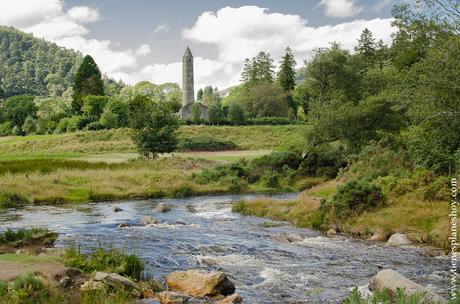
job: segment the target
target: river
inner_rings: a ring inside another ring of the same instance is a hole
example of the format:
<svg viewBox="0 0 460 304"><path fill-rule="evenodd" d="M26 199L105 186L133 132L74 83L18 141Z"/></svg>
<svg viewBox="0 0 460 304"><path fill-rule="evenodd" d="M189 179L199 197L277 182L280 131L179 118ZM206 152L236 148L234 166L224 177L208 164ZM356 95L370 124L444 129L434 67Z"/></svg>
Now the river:
<svg viewBox="0 0 460 304"><path fill-rule="evenodd" d="M146 264L145 274L162 280L168 272L193 268L224 271L235 284L238 292L242 295L246 303L254 304L281 303L341 303L352 287L365 285L379 269L390 268L446 297L449 260L439 257L432 257L427 254L427 249L419 247L396 248L340 236L328 238L313 230L296 228L286 224L279 227L264 228L261 224L267 220L262 218L243 216L231 212L231 203L237 199L254 197L225 195L149 201L130 201L84 204L84 210L80 209L38 206L0 213L0 229L26 227L46 227L60 233L55 247L78 246L83 250L91 250L99 246L120 248L127 252L139 255ZM283 234L299 234L303 239L294 243L281 242L275 237ZM163 224L142 227L141 219L148 215L161 220ZM158 202L165 202L174 208L170 213L158 213L153 210ZM132 223L133 227L119 228L120 223ZM289 198L295 195L278 195L277 198ZM122 208L122 212L113 212L115 206Z"/></svg>

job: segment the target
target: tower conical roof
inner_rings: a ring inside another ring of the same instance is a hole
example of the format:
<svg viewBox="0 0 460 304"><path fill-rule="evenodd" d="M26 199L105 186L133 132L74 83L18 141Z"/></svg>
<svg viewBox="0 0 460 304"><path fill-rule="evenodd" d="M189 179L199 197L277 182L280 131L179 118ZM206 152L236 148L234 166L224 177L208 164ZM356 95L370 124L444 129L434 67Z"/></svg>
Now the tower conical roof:
<svg viewBox="0 0 460 304"><path fill-rule="evenodd" d="M187 45L187 47L184 53L183 57L193 57L192 53L191 52L189 47Z"/></svg>

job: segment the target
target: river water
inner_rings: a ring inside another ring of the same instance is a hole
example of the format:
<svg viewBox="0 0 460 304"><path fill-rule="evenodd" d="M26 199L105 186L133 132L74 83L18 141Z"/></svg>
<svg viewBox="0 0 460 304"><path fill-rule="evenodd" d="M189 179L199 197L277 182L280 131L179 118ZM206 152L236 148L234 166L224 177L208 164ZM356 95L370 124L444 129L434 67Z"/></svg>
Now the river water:
<svg viewBox="0 0 460 304"><path fill-rule="evenodd" d="M228 195L146 201L130 201L86 204L87 210L81 210L42 206L0 213L0 229L41 226L60 232L55 247L80 246L82 250L91 250L100 246L120 248L127 252L139 255L146 264L146 274L162 280L168 272L193 268L224 271L235 284L238 291L248 304L287 303L340 303L354 286L363 286L380 268L391 268L446 297L449 260L445 258L428 256L426 249L418 247L394 248L383 245L341 237L327 238L312 230L296 228L288 225L264 229L262 224L266 219L238 215L231 212L231 203L242 198L250 198L254 196L232 196ZM303 239L293 243L280 242L276 237L284 234L299 234ZM165 222L154 226L141 226L141 219L148 215ZM166 202L173 208L170 213L158 213L153 210L158 202ZM120 223L132 223L133 227L119 228ZM122 212L115 213L112 209L116 206L123 208ZM279 195L278 198L289 198L295 195Z"/></svg>

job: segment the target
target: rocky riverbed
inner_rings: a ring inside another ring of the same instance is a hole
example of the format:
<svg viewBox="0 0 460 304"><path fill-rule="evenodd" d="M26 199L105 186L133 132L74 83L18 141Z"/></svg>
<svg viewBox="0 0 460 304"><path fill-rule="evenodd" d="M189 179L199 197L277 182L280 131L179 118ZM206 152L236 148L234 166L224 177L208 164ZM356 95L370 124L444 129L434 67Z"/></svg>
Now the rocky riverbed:
<svg viewBox="0 0 460 304"><path fill-rule="evenodd" d="M326 236L312 230L295 228L286 224L253 217L246 217L231 213L231 202L251 196L214 196L151 201L132 201L88 204L82 209L69 209L42 206L0 213L0 229L41 226L59 232L55 247L77 246L89 251L100 246L120 248L127 252L139 255L146 263L146 276L152 276L162 281L172 272L193 269L224 272L235 285L236 290L244 299L246 303L304 303L308 300L323 303L340 303L353 287L367 284L370 278L380 270L389 268L441 295L447 296L448 260L444 257L432 256L428 249L410 246L395 247L373 242L355 240L336 235ZM171 209L161 207L157 207L162 201ZM150 223L143 223L146 217L152 219Z"/></svg>

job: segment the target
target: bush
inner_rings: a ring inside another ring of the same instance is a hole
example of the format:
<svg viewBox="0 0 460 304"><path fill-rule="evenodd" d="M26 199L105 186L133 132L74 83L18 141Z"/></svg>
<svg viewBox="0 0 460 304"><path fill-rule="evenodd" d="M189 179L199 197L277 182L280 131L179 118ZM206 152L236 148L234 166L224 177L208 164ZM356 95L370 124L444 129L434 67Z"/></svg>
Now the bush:
<svg viewBox="0 0 460 304"><path fill-rule="evenodd" d="M180 151L213 151L234 150L239 147L231 141L225 141L212 138L208 137L195 137L193 138L184 138L180 139L178 145L177 149Z"/></svg>
<svg viewBox="0 0 460 304"><path fill-rule="evenodd" d="M326 144L317 147L307 153L306 157L302 160L301 169L305 175L318 177L323 176L329 178L335 178L337 175L340 169L346 166L346 163L343 152L340 148L332 147L334 146Z"/></svg>
<svg viewBox="0 0 460 304"><path fill-rule="evenodd" d="M1 298L5 297L8 292L8 282L6 281L0 281L0 298Z"/></svg>
<svg viewBox="0 0 460 304"><path fill-rule="evenodd" d="M274 152L268 155L263 156L252 161L251 166L255 169L261 168L263 169L267 169L280 172L283 168L288 167L292 169L297 170L302 161L302 159L300 155L294 152L287 151L285 152Z"/></svg>
<svg viewBox="0 0 460 304"><path fill-rule="evenodd" d="M0 210L2 209L17 208L22 207L27 204L29 203L27 199L15 193L9 192L2 192L4 193L0 193Z"/></svg>
<svg viewBox="0 0 460 304"><path fill-rule="evenodd" d="M370 183L359 181L351 181L337 188L337 192L332 199L332 204L335 216L343 218L353 215L358 215L364 211L370 210L382 206L385 202L385 197L380 187Z"/></svg>
<svg viewBox="0 0 460 304"><path fill-rule="evenodd" d="M92 254L86 255L77 250L71 248L66 251L66 265L69 267L75 267L87 272L99 271L114 272L124 276L130 277L134 279L139 280L144 269L144 264L136 255L128 255L113 249L107 249L100 248L93 252Z"/></svg>

